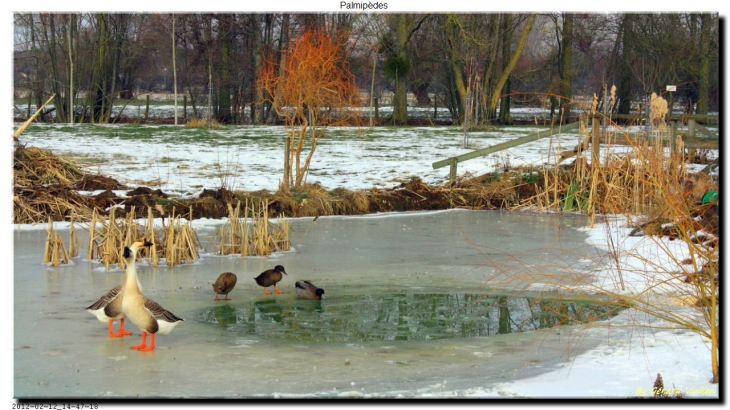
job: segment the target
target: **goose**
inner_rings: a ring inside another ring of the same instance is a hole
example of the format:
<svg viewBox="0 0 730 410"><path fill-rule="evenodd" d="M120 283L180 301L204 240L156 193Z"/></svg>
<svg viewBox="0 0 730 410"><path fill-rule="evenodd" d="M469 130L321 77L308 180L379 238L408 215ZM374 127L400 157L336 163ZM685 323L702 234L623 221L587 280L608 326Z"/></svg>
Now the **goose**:
<svg viewBox="0 0 730 410"><path fill-rule="evenodd" d="M131 332L125 331L124 326L125 322L125 318L121 308L123 296L123 285L119 285L111 289L92 305L85 309L95 316L100 321L108 324L108 332L110 337L114 338L134 334ZM117 333L113 333L113 322L119 319L120 325ZM137 286L141 289L141 285L138 280ZM129 264L127 264L127 271L129 268ZM127 274L125 271L125 279Z"/></svg>
<svg viewBox="0 0 730 410"><path fill-rule="evenodd" d="M169 334L177 324L185 320L168 311L160 305L142 294L138 281L135 260L136 253L144 246L152 245L143 238L124 249L124 257L129 260L127 274L123 288L124 296L122 300L122 313L139 328L142 333L142 339L140 344L130 348L142 351L152 351L155 347L155 334ZM146 343L148 332L150 336L150 345Z"/></svg>
<svg viewBox="0 0 730 410"><path fill-rule="evenodd" d="M310 282L305 280L300 280L295 283L295 289L297 297L300 298L320 300L324 297L322 296L325 292L323 289L319 288Z"/></svg>
<svg viewBox="0 0 730 410"><path fill-rule="evenodd" d="M270 269L263 272L257 277L253 279L255 279L256 283L264 288L264 294L271 294L266 288L270 286L274 286L276 294L280 294L284 293L278 289L276 285L282 278L282 273L288 275L285 270L283 266L277 265L274 269Z"/></svg>
<svg viewBox="0 0 730 410"><path fill-rule="evenodd" d="M124 326L124 322L125 318L121 311L122 293L122 284L111 289L97 301L85 310L91 313L100 321L108 324L108 332L110 337L114 338L132 334L132 332L125 331ZM117 334L113 330L113 322L119 320L120 324Z"/></svg>
<svg viewBox="0 0 730 410"><path fill-rule="evenodd" d="M227 297L228 293L232 291L235 286L237 281L237 277L234 273L230 272L225 272L220 275L216 281L212 286L215 293L215 300L222 300L218 298L218 294L224 294L225 296L223 300L229 300Z"/></svg>

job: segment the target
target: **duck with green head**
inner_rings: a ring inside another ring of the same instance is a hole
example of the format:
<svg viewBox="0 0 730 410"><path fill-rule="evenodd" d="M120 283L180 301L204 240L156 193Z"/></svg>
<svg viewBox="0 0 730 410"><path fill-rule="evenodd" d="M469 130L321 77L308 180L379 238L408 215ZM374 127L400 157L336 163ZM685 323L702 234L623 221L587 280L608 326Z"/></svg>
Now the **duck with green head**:
<svg viewBox="0 0 730 410"><path fill-rule="evenodd" d="M295 283L295 289L297 297L306 299L321 300L325 292L324 289L320 288L308 281L304 280L300 280Z"/></svg>

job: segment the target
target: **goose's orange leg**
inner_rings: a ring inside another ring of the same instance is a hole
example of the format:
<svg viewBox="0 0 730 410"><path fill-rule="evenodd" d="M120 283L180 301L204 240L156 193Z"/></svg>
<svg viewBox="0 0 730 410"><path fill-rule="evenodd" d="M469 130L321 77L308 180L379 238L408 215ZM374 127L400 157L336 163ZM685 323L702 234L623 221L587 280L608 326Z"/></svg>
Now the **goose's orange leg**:
<svg viewBox="0 0 730 410"><path fill-rule="evenodd" d="M283 292L278 289L275 283L274 287L276 294L282 294Z"/></svg>
<svg viewBox="0 0 730 410"><path fill-rule="evenodd" d="M131 346L131 349L141 350L145 349L146 345L146 340L147 332L145 331L143 331L142 336L142 340L140 344L138 345Z"/></svg>
<svg viewBox="0 0 730 410"><path fill-rule="evenodd" d="M271 294L272 293L268 291L267 287L264 287L263 290L264 290L264 294L267 295Z"/></svg>
<svg viewBox="0 0 730 410"><path fill-rule="evenodd" d="M218 294L216 294L215 297L214 301L215 300L216 301L221 299L218 298Z"/></svg>
<svg viewBox="0 0 730 410"><path fill-rule="evenodd" d="M113 333L112 331L112 327L111 325L112 321L110 319L110 325L109 329L110 335L112 338L121 337L127 335L131 335L134 333L127 331L124 330L124 318L120 319L120 326L117 333Z"/></svg>
<svg viewBox="0 0 730 410"><path fill-rule="evenodd" d="M150 336L150 345L145 348L138 349L141 351L150 351L154 349L155 347L155 333L151 333Z"/></svg>

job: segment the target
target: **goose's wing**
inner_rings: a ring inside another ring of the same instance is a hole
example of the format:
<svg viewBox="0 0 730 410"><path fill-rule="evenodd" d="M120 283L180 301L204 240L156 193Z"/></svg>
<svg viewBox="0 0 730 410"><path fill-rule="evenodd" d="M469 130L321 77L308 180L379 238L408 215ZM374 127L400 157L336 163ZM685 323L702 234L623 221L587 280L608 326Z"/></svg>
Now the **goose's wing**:
<svg viewBox="0 0 730 410"><path fill-rule="evenodd" d="M104 295L100 299L90 306L85 309L87 310L98 310L103 308L115 299L120 294L122 289L122 284L111 289Z"/></svg>
<svg viewBox="0 0 730 410"><path fill-rule="evenodd" d="M145 308L149 310L158 321L163 320L172 323L185 320L181 318L163 308L160 304L148 298L145 298Z"/></svg>

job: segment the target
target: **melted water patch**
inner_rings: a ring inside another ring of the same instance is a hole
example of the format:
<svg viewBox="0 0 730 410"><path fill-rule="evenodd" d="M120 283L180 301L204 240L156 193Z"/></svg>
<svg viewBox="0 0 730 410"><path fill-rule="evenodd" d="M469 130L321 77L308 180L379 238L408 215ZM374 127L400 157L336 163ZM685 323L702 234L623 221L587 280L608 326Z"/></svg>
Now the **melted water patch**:
<svg viewBox="0 0 730 410"><path fill-rule="evenodd" d="M292 341L319 342L346 342L434 340L448 338L464 338L523 332L608 319L618 314L620 307L608 304L573 300L499 296L487 296L479 294L388 293L342 296L322 301L276 298L246 302L230 302L202 310L195 316L198 320L221 327L240 336L244 335Z"/></svg>

